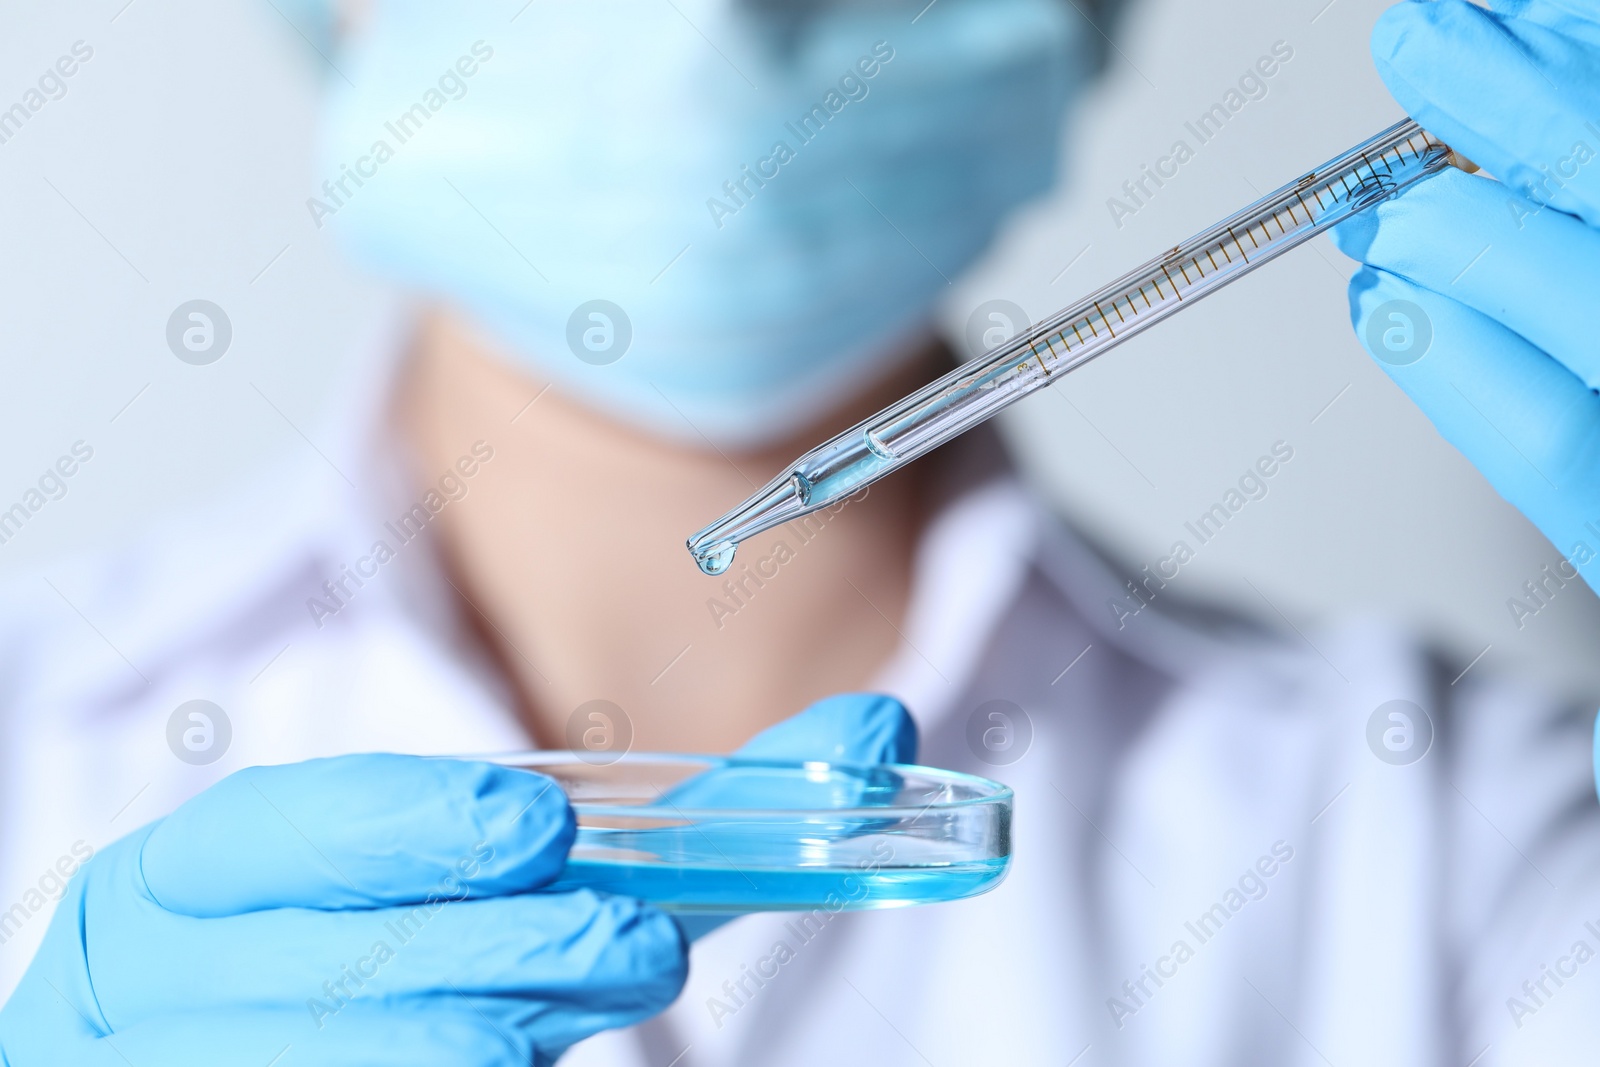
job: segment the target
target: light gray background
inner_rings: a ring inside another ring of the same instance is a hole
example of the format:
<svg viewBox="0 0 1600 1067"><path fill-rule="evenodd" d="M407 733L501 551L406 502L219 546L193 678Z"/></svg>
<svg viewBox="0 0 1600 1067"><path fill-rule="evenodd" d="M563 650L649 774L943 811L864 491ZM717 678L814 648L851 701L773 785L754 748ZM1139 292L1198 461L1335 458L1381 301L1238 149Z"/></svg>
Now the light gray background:
<svg viewBox="0 0 1600 1067"><path fill-rule="evenodd" d="M69 5L10 5L0 15L0 109L11 104L79 38L96 54L0 153L0 323L0 500L9 505L80 437L96 456L11 542L0 546L0 576L43 567L58 553L109 544L161 513L199 501L324 433L330 387L351 350L382 315L387 295L346 269L308 218L310 127L321 60L280 11L263 0L113 0ZM1277 439L1296 449L1265 500L1251 504L1180 573L1181 588L1301 622L1334 613L1381 613L1415 621L1486 667L1519 668L1567 691L1600 692L1600 602L1575 584L1518 631L1505 601L1558 554L1447 445L1363 353L1348 327L1344 287L1350 264L1320 240L1019 406L1005 426L1032 477L1081 524L1139 563L1153 561ZM1037 319L1400 117L1371 67L1365 42L1381 0L1138 1L1120 26L1106 75L1078 112L1062 190L1020 218L984 265L952 292L946 322L957 337L977 303L1005 297ZM1117 228L1105 201L1186 132L1184 127L1282 39L1295 57L1150 203ZM164 324L176 305L198 297L218 302L233 320L233 348L214 366L190 367L166 349Z"/></svg>

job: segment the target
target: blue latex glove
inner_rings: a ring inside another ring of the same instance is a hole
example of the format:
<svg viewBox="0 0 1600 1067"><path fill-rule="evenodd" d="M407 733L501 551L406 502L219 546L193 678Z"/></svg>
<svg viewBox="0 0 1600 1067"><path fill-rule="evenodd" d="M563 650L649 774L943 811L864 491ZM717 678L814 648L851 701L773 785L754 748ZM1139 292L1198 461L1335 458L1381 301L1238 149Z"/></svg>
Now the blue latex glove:
<svg viewBox="0 0 1600 1067"><path fill-rule="evenodd" d="M900 702L884 695L860 693L838 695L820 700L805 711L759 733L737 751L739 756L756 759L805 760L866 764L879 763L914 763L919 742L915 724Z"/></svg>
<svg viewBox="0 0 1600 1067"><path fill-rule="evenodd" d="M518 1065L551 1063L567 1046L602 1029L627 1025L664 1009L677 996L687 972L685 934L666 914L635 900L590 892L528 893L558 875L576 830L566 798L543 776L482 763L385 755L361 755L239 771L175 811L104 849L74 877L22 982L0 1013L0 1063L6 1066L225 1067L232 1065ZM916 731L898 702L865 696L830 698L751 741L756 754L777 758L910 759Z"/></svg>
<svg viewBox="0 0 1600 1067"><path fill-rule="evenodd" d="M686 977L685 941L669 917L636 901L583 891L554 895L524 893L557 875L576 829L567 800L547 778L489 764L385 755L360 755L242 771L101 852L72 880L34 961L0 1016L0 1049L9 1067L73 1064L154 1067L237 1065L292 1064L548 1064L568 1045L603 1028L626 1025L670 1005Z"/></svg>
<svg viewBox="0 0 1600 1067"><path fill-rule="evenodd" d="M759 733L737 751L738 756L754 759L866 764L915 762L919 739L914 722L899 701L886 696L862 693L838 695L819 701L806 710ZM783 801L763 794L764 783L736 776L729 781L714 773L686 783L682 792L674 791L673 802L688 805L703 803L717 806L782 807ZM677 917L681 926L693 941L720 927L735 916L711 914L690 914Z"/></svg>
<svg viewBox="0 0 1600 1067"><path fill-rule="evenodd" d="M1600 343L1600 63L1600 4L1589 0L1498 0L1488 12L1461 0L1401 3L1384 14L1374 31L1373 50L1379 70L1392 94L1416 120L1500 180L1448 170L1339 228L1334 237L1343 251L1367 264L1352 279L1349 298L1358 336L1445 437L1570 560L1544 588L1550 593L1579 574L1600 589Z"/></svg>
<svg viewBox="0 0 1600 1067"><path fill-rule="evenodd" d="M845 694L821 700L803 713L763 731L736 752L737 756L754 760L807 761L853 764L907 763L914 761L918 742L914 723L897 700L872 694ZM799 784L785 777L775 778L762 773L731 769L710 771L675 786L666 797L671 804L687 807L735 808L848 807L857 802L866 783L854 776Z"/></svg>
<svg viewBox="0 0 1600 1067"><path fill-rule="evenodd" d="M908 763L914 760L918 741L914 723L896 699L874 694L844 694L820 700L805 712L780 723L755 736L734 754L745 759L789 762L812 761L852 764ZM745 808L848 807L858 801L866 782L851 776L803 783L749 769L713 769L675 785L664 798L668 804L684 807Z"/></svg>

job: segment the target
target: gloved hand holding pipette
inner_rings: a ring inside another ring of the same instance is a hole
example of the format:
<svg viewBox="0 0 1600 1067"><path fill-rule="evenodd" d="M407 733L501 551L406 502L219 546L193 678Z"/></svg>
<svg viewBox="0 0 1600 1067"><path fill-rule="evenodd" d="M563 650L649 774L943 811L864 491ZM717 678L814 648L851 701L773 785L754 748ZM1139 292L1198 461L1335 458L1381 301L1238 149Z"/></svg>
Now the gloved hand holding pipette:
<svg viewBox="0 0 1600 1067"><path fill-rule="evenodd" d="M1374 57L1390 91L1416 120L1482 166L1493 178L1448 170L1336 229L1338 246L1366 264L1352 279L1349 298L1357 333L1385 370L1500 493L1532 520L1568 561L1557 573L1600 589L1600 359L1600 85L1600 5L1573 0L1494 4L1489 12L1461 0L1407 1L1386 12L1373 33Z"/></svg>
<svg viewBox="0 0 1600 1067"><path fill-rule="evenodd" d="M669 916L638 900L592 892L532 893L558 876L576 832L569 803L546 777L484 763L384 755L358 755L242 771L101 852L76 875L22 984L0 1014L0 1063L13 1067L71 1064L262 1065L293 1048L297 1064L547 1064L581 1038L654 1015L676 999L688 969L685 933ZM916 730L898 701L866 694L831 697L752 739L751 756L878 762L914 759Z"/></svg>

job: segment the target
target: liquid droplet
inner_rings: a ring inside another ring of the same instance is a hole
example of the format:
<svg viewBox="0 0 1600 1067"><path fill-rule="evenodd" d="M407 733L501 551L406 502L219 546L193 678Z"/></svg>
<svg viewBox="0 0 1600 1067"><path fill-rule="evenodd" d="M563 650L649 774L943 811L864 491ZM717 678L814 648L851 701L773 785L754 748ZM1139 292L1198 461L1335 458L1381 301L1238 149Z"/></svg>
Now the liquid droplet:
<svg viewBox="0 0 1600 1067"><path fill-rule="evenodd" d="M735 556L737 548L737 542L720 541L695 554L695 561L704 574L714 576L724 573L730 566Z"/></svg>

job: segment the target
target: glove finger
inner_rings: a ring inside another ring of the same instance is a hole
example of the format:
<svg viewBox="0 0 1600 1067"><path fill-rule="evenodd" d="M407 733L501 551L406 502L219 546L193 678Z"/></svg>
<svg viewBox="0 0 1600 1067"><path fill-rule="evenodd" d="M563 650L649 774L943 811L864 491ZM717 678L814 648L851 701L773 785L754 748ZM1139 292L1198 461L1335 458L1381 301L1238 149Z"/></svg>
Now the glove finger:
<svg viewBox="0 0 1600 1067"><path fill-rule="evenodd" d="M1426 414L1443 437L1479 469L1500 494L1532 520L1559 550L1592 577L1593 546L1600 545L1600 526L1587 525L1600 506L1600 399L1559 363L1498 322L1461 303L1381 271L1363 267L1351 281L1351 312L1359 335L1370 345L1369 317L1394 301L1409 301L1408 315L1419 316L1415 346L1400 363L1394 351L1373 350L1386 372Z"/></svg>
<svg viewBox="0 0 1600 1067"><path fill-rule="evenodd" d="M1592 225L1600 225L1600 125L1589 118L1600 114L1600 49L1527 20L1499 16L1461 0L1409 1L1392 7L1381 16L1373 31L1372 48L1376 65L1391 93L1418 122L1529 198L1581 216Z"/></svg>
<svg viewBox="0 0 1600 1067"><path fill-rule="evenodd" d="M1484 6L1493 11L1525 20L1591 43L1600 43L1600 0L1489 0Z"/></svg>
<svg viewBox="0 0 1600 1067"><path fill-rule="evenodd" d="M523 891L551 882L563 865L576 828L566 797L544 776L486 763L370 753L237 771L176 810L154 828L143 847L142 868L149 893L168 911L203 917L283 907L350 908L381 906L419 901L451 874L468 881L477 896Z"/></svg>
<svg viewBox="0 0 1600 1067"><path fill-rule="evenodd" d="M755 735L735 755L755 759L857 763L912 763L916 757L919 735L914 721L899 700L878 693L840 694L819 700L805 710ZM778 795L755 778L709 775L682 785L668 796L674 803L702 803L729 806L739 803L754 807L784 807L806 802L792 794L793 783L787 780L779 786L789 795ZM730 915L684 915L677 920L691 941L700 939L729 921ZM829 798L817 797L814 802L822 806Z"/></svg>
<svg viewBox="0 0 1600 1067"><path fill-rule="evenodd" d="M845 694L824 698L802 712L758 734L735 754L741 758L789 762L810 761L867 765L914 761L917 741L915 724L899 701L879 694ZM676 808L838 809L859 804L864 791L877 784L853 772L799 777L777 768L761 765L719 768L678 783L662 799ZM747 831L731 823L724 828L740 835Z"/></svg>
<svg viewBox="0 0 1600 1067"><path fill-rule="evenodd" d="M330 1012L348 998L423 999L460 992L491 1016L560 1031L622 1025L660 1010L676 997L687 971L682 933L668 916L637 900L582 891L479 898L441 892L430 902L392 908L339 911L291 908L204 919L174 914L114 886L91 885L84 917L87 958L98 1008L111 1029L182 1010L226 1009L239 1004L301 1006L313 1014Z"/></svg>
<svg viewBox="0 0 1600 1067"><path fill-rule="evenodd" d="M839 694L820 700L801 712L759 733L738 750L737 755L750 758L861 763L912 763L916 757L918 738L916 724L899 700L878 693Z"/></svg>
<svg viewBox="0 0 1600 1067"><path fill-rule="evenodd" d="M1555 358L1591 387L1600 386L1600 281L1600 234L1572 217L1525 200L1498 182L1450 170L1414 187L1401 196L1342 224L1333 235L1342 250L1370 265L1455 299L1501 322Z"/></svg>
<svg viewBox="0 0 1600 1067"><path fill-rule="evenodd" d="M398 1006L352 1002L337 1015L317 1021L302 1007L278 1009L229 1009L156 1017L85 1044L83 1056L74 1055L70 1062L105 1067L317 1067L434 1067L440 1063L469 1067L528 1067L536 1053L528 1033L495 1025L457 997L452 1004Z"/></svg>

